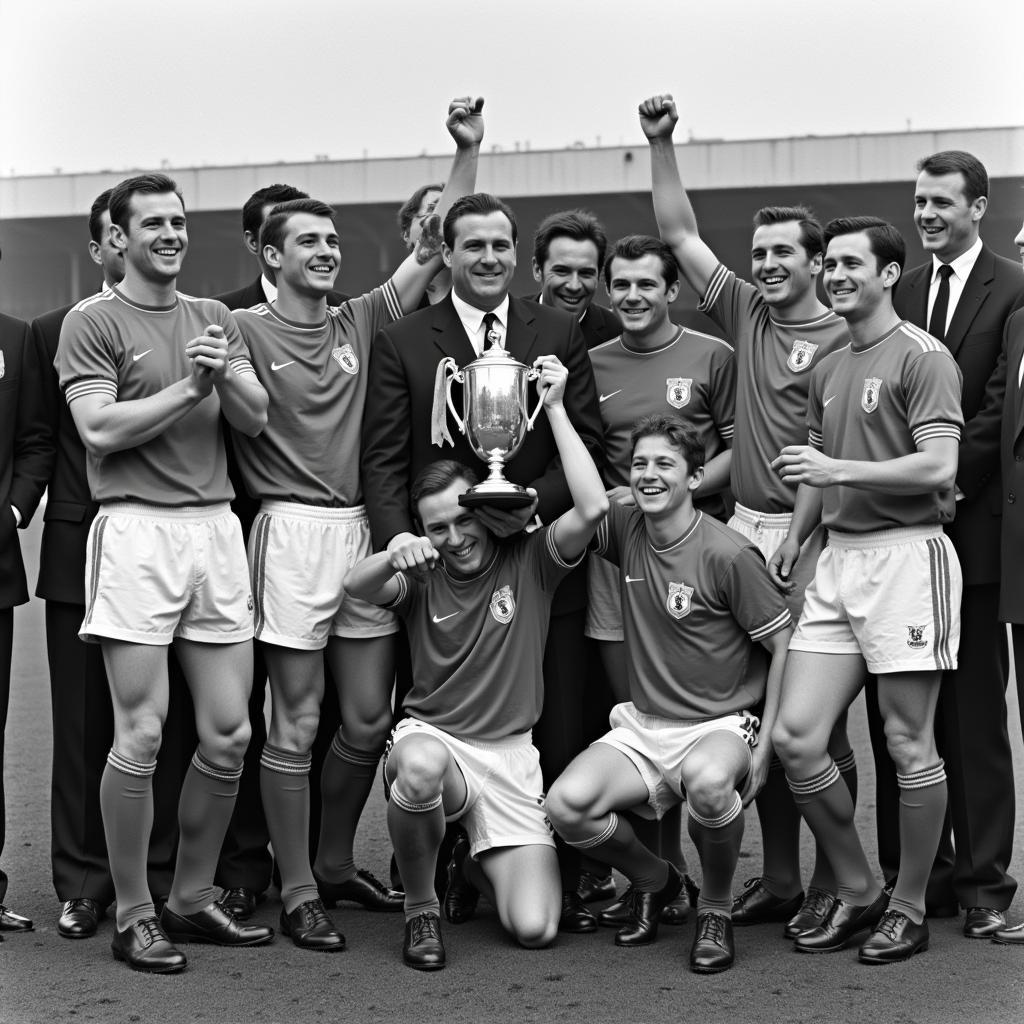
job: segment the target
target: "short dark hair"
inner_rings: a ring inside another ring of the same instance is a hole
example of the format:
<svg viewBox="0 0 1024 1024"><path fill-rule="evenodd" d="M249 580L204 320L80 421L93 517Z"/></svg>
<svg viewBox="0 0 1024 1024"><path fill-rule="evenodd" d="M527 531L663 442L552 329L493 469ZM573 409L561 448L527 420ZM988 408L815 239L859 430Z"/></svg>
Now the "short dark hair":
<svg viewBox="0 0 1024 1024"><path fill-rule="evenodd" d="M282 248L288 220L293 214L304 213L333 220L335 212L332 207L321 201L306 197L292 200L278 204L271 210L261 228L259 236L259 246L261 253L265 246L269 245L279 250Z"/></svg>
<svg viewBox="0 0 1024 1024"><path fill-rule="evenodd" d="M116 224L127 232L131 213L131 199L134 194L156 194L173 193L178 197L184 210L183 196L177 183L168 176L158 173L150 173L130 177L117 184L111 191L108 207L112 223Z"/></svg>
<svg viewBox="0 0 1024 1024"><path fill-rule="evenodd" d="M607 246L607 236L601 223L592 212L581 209L574 209L552 213L543 219L534 236L534 258L538 267L542 268L547 259L552 242L559 237L565 237L577 241L592 241L597 248L597 265L599 269L604 263Z"/></svg>
<svg viewBox="0 0 1024 1024"><path fill-rule="evenodd" d="M89 212L88 227L91 240L99 245L102 235L102 222L103 214L109 210L111 196L114 189L110 188L100 193L93 202Z"/></svg>
<svg viewBox="0 0 1024 1024"><path fill-rule="evenodd" d="M485 215L497 212L504 214L510 222L513 245L517 243L518 234L517 225L513 211L504 201L489 193L474 193L458 199L448 210L443 223L443 240L450 249L454 248L456 222L463 216L476 215Z"/></svg>
<svg viewBox="0 0 1024 1024"><path fill-rule="evenodd" d="M668 289L679 280L679 268L671 247L661 239L647 235L630 235L622 238L614 243L604 263L604 274L606 286L610 289L612 274L611 268L613 260L617 258L634 261L649 255L658 256L662 265L662 275Z"/></svg>
<svg viewBox="0 0 1024 1024"><path fill-rule="evenodd" d="M800 242L809 257L823 254L822 226L809 208L803 205L763 207L756 212L753 219L753 228L781 223L796 222L800 227Z"/></svg>
<svg viewBox="0 0 1024 1024"><path fill-rule="evenodd" d="M443 182L423 185L419 188L403 203L398 212L398 222L401 234L406 235L410 229L414 218L417 214L424 197L431 192L443 192L445 186Z"/></svg>
<svg viewBox="0 0 1024 1024"><path fill-rule="evenodd" d="M421 499L443 491L457 480L464 480L471 486L479 483L479 476L474 469L454 459L436 460L429 464L416 476L410 490L410 499L413 512L418 516L418 504Z"/></svg>
<svg viewBox="0 0 1024 1024"><path fill-rule="evenodd" d="M917 170L935 176L960 173L964 180L964 193L969 203L982 196L987 197L989 192L989 180L986 168L973 154L958 150L950 150L936 153L920 160L917 165Z"/></svg>
<svg viewBox="0 0 1024 1024"><path fill-rule="evenodd" d="M871 252L875 255L879 272L887 265L894 262L898 264L902 273L906 256L906 244L900 232L891 224L879 218L871 216L860 216L832 219L824 228L824 242L826 249L834 237L862 232L868 236Z"/></svg>
<svg viewBox="0 0 1024 1024"><path fill-rule="evenodd" d="M243 232L250 232L258 238L263 219L262 215L263 207L269 204L276 205L293 200L309 198L308 194L288 184L275 183L262 188L254 192L245 203L242 209L242 222Z"/></svg>
<svg viewBox="0 0 1024 1024"><path fill-rule="evenodd" d="M705 465L705 445L696 428L690 423L675 415L661 414L653 414L636 419L631 434L631 451L635 451L637 444L644 438L653 436L665 438L672 447L678 448L686 461L690 476Z"/></svg>

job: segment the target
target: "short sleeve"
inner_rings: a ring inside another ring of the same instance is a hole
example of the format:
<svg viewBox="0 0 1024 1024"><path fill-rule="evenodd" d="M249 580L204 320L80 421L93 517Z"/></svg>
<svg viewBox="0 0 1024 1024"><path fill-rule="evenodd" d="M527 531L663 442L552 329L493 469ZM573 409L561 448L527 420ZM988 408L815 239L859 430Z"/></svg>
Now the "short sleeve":
<svg viewBox="0 0 1024 1024"><path fill-rule="evenodd" d="M87 394L102 393L117 398L122 353L117 350L114 341L90 315L73 308L64 319L54 363L58 373L60 386L68 403Z"/></svg>
<svg viewBox="0 0 1024 1024"><path fill-rule="evenodd" d="M363 295L346 301L332 313L339 318L343 334L361 358L368 358L372 342L380 329L401 318L404 314L392 279L388 279L384 284Z"/></svg>
<svg viewBox="0 0 1024 1024"><path fill-rule="evenodd" d="M736 362L732 348L723 344L718 346L713 358L712 375L712 388L710 398L712 418L719 435L724 441L731 442L734 434L736 383Z"/></svg>
<svg viewBox="0 0 1024 1024"><path fill-rule="evenodd" d="M598 527L591 545L591 550L600 555L608 561L616 565L620 565L620 555L625 537L634 516L643 514L634 509L631 510L612 502L604 519Z"/></svg>
<svg viewBox="0 0 1024 1024"><path fill-rule="evenodd" d="M808 392L808 402L806 418L808 430L808 444L821 451L823 447L823 410L822 397L826 372L824 364L820 363L811 370Z"/></svg>
<svg viewBox="0 0 1024 1024"><path fill-rule="evenodd" d="M773 583L763 559L753 547L743 547L730 562L722 578L723 595L735 619L747 633L752 641L758 642L791 625L791 617L782 594Z"/></svg>
<svg viewBox="0 0 1024 1024"><path fill-rule="evenodd" d="M734 345L738 346L751 336L749 325L755 320L763 301L757 289L739 278L719 262L710 279L706 290L698 306L698 310L706 314L722 328Z"/></svg>
<svg viewBox="0 0 1024 1024"><path fill-rule="evenodd" d="M909 363L904 380L907 422L918 448L922 441L938 437L949 437L959 442L964 423L961 402L962 377L959 368L950 354L945 350L937 349L923 352Z"/></svg>

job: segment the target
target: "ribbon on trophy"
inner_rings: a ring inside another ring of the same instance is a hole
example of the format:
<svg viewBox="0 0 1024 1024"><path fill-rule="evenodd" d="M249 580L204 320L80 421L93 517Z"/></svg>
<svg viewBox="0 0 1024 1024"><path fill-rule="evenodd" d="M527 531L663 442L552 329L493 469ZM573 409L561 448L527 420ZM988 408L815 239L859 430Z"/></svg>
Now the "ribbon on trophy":
<svg viewBox="0 0 1024 1024"><path fill-rule="evenodd" d="M458 371L458 365L452 357L447 357L438 363L435 378L433 401L431 415L431 443L443 448L445 440L454 447L454 441L447 425L446 373L449 366L454 370Z"/></svg>

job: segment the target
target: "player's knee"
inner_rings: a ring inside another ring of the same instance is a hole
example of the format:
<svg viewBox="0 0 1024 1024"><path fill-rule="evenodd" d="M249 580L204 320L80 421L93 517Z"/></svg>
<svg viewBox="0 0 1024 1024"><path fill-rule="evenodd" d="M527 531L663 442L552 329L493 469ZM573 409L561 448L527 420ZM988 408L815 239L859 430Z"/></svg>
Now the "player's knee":
<svg viewBox="0 0 1024 1024"><path fill-rule="evenodd" d="M147 711L139 711L130 716L123 730L118 730L114 745L120 754L134 761L146 764L156 761L161 744L163 721L158 713Z"/></svg>
<svg viewBox="0 0 1024 1024"><path fill-rule="evenodd" d="M372 715L355 719L345 722L343 729L343 737L347 743L361 750L379 750L383 748L386 742L392 726L392 715L390 708L384 707L378 712Z"/></svg>
<svg viewBox="0 0 1024 1024"><path fill-rule="evenodd" d="M721 765L709 760L695 766L685 774L683 779L688 801L696 812L703 817L714 818L726 813L735 804L736 780L730 771L724 770Z"/></svg>
<svg viewBox="0 0 1024 1024"><path fill-rule="evenodd" d="M904 723L887 721L885 725L885 733L888 752L898 772L906 774L931 766L937 761L938 757L932 732L925 733L914 730Z"/></svg>
<svg viewBox="0 0 1024 1024"><path fill-rule="evenodd" d="M585 822L590 816L592 801L588 788L571 776L563 775L550 787L545 800L545 811L550 821L560 833L564 829L573 830Z"/></svg>
<svg viewBox="0 0 1024 1024"><path fill-rule="evenodd" d="M282 711L273 715L269 737L273 745L289 751L303 754L310 751L316 738L319 722L319 708L312 706L289 709L287 713Z"/></svg>
<svg viewBox="0 0 1024 1024"><path fill-rule="evenodd" d="M435 798L442 792L444 775L447 769L448 759L443 747L432 744L409 744L408 749L403 750L398 762L394 784L399 785L405 797L415 803L425 803Z"/></svg>
<svg viewBox="0 0 1024 1024"><path fill-rule="evenodd" d="M772 746L786 767L797 763L809 753L809 745L806 738L799 731L792 728L787 722L780 718L775 724L771 733Z"/></svg>
<svg viewBox="0 0 1024 1024"><path fill-rule="evenodd" d="M544 948L552 943L557 935L558 925L558 915L553 908L533 907L535 908L525 908L515 915L511 923L514 937L521 946L532 949Z"/></svg>
<svg viewBox="0 0 1024 1024"><path fill-rule="evenodd" d="M241 764L251 738L251 726L245 717L235 722L212 731L204 736L204 730L200 731L201 746L216 764L227 766L236 766Z"/></svg>

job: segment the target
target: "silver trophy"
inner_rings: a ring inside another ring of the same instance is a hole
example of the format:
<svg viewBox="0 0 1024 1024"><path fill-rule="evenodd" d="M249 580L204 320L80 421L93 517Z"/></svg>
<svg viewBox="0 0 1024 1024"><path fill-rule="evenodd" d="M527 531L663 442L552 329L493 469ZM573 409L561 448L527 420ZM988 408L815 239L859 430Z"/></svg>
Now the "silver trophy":
<svg viewBox="0 0 1024 1024"><path fill-rule="evenodd" d="M450 356L438 366L438 379L443 373L446 405L477 456L489 464L489 477L459 497L460 506L471 507L487 505L508 509L526 507L533 500L525 488L507 480L502 472L506 462L516 455L542 407L542 401L530 416L527 410L528 382L539 377L539 372L519 362L498 345L492 345L480 357L461 369ZM453 405L451 390L453 381L463 384L463 414L461 418Z"/></svg>

